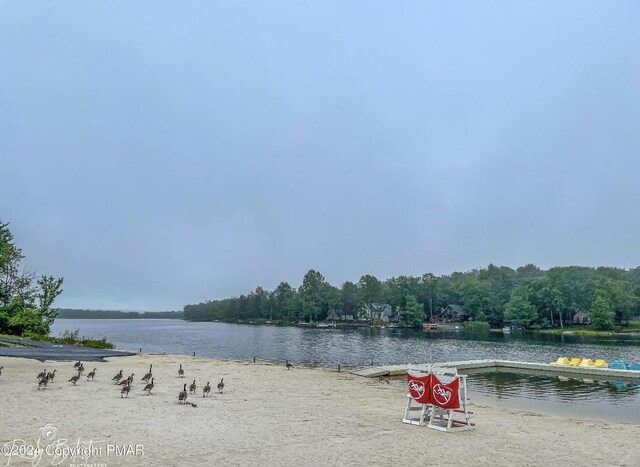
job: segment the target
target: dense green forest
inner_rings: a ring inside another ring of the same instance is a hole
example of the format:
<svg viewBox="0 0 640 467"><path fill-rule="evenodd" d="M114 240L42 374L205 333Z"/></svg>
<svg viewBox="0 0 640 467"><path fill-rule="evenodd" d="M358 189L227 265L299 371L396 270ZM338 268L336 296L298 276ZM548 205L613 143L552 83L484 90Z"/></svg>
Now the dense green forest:
<svg viewBox="0 0 640 467"><path fill-rule="evenodd" d="M8 227L8 223L0 222L0 332L15 335L47 335L57 313L53 306L54 301L62 292L63 279L47 275L38 275L21 267L23 257L21 249L14 244L13 236Z"/></svg>
<svg viewBox="0 0 640 467"><path fill-rule="evenodd" d="M611 267L555 267L545 271L530 263L516 269L491 264L485 268L439 276L427 272L420 277L406 276L393 277L382 281L371 275L362 276L357 283L348 281L338 287L329 284L321 273L311 269L304 277L301 286L297 289L283 281L272 292L258 286L253 292L237 297L184 306L184 319L198 321L274 320L285 324L303 321L319 321L353 316L355 320L373 318L382 305L387 304L398 321L408 326L419 327L423 322L434 320L443 308L451 304L460 304L473 321L487 323L494 328L511 325L527 329L537 329L564 326L570 323L575 313L580 310L589 312L592 325L595 329L610 329L629 322L640 314L640 267L629 270Z"/></svg>
<svg viewBox="0 0 640 467"><path fill-rule="evenodd" d="M57 317L59 319L183 319L183 312L179 311L147 312L128 312L116 310L98 310L76 309L70 309L60 308Z"/></svg>

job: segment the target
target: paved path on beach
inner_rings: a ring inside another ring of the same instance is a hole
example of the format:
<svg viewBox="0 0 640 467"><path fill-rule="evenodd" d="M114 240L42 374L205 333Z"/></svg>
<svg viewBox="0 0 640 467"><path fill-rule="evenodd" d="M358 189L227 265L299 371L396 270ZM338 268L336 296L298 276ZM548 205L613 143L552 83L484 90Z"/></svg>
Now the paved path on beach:
<svg viewBox="0 0 640 467"><path fill-rule="evenodd" d="M44 342L18 338L0 337L0 342L4 342L19 345L22 347L10 347L0 346L0 356L15 357L33 359L41 361L49 360L62 361L68 360L97 361L104 361L104 358L119 356L130 356L136 354L129 352L119 351L108 349L99 349L69 345L55 344Z"/></svg>

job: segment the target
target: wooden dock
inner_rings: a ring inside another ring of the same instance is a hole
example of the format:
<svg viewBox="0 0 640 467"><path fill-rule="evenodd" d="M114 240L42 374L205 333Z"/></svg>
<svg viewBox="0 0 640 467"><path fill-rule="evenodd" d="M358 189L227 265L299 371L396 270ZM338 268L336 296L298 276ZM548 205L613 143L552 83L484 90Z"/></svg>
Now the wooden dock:
<svg viewBox="0 0 640 467"><path fill-rule="evenodd" d="M640 371L590 367L559 365L540 363L508 361L504 360L472 360L470 361L439 362L431 364L408 364L365 367L353 370L353 374L366 377L395 376L404 375L408 369L428 371L430 367L443 369L454 368L459 371L481 369L503 369L536 371L541 373L558 374L570 377L585 377L589 376L599 379L617 379L640 380Z"/></svg>

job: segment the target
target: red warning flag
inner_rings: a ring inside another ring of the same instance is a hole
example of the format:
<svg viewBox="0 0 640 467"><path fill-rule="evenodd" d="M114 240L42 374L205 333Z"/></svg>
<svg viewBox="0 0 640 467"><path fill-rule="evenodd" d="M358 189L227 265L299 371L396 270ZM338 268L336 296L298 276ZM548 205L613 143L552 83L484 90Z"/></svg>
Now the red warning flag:
<svg viewBox="0 0 640 467"><path fill-rule="evenodd" d="M432 395L431 387L432 375L430 374L420 377L407 373L408 388L410 396L419 403L423 404L427 404L431 403Z"/></svg>
<svg viewBox="0 0 640 467"><path fill-rule="evenodd" d="M449 383L445 384L441 382L435 375L431 375L431 399L430 403L436 406L446 409L456 409L460 407L459 386L459 378L456 378Z"/></svg>

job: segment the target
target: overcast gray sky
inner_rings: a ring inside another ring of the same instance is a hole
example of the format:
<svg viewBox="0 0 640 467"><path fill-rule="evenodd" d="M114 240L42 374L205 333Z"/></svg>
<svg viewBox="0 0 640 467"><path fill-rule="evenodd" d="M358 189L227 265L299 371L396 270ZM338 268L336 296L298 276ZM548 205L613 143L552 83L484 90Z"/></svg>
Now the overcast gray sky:
<svg viewBox="0 0 640 467"><path fill-rule="evenodd" d="M260 285L271 290L282 280L298 287L306 270L316 268L334 285L371 273L382 279L397 275L442 274L495 264L515 267L531 262L540 265L640 266L640 182L640 2L634 1L328 1L0 1L0 220L8 221L29 268L66 278L58 307L148 310L181 309L184 304L239 295Z"/></svg>

